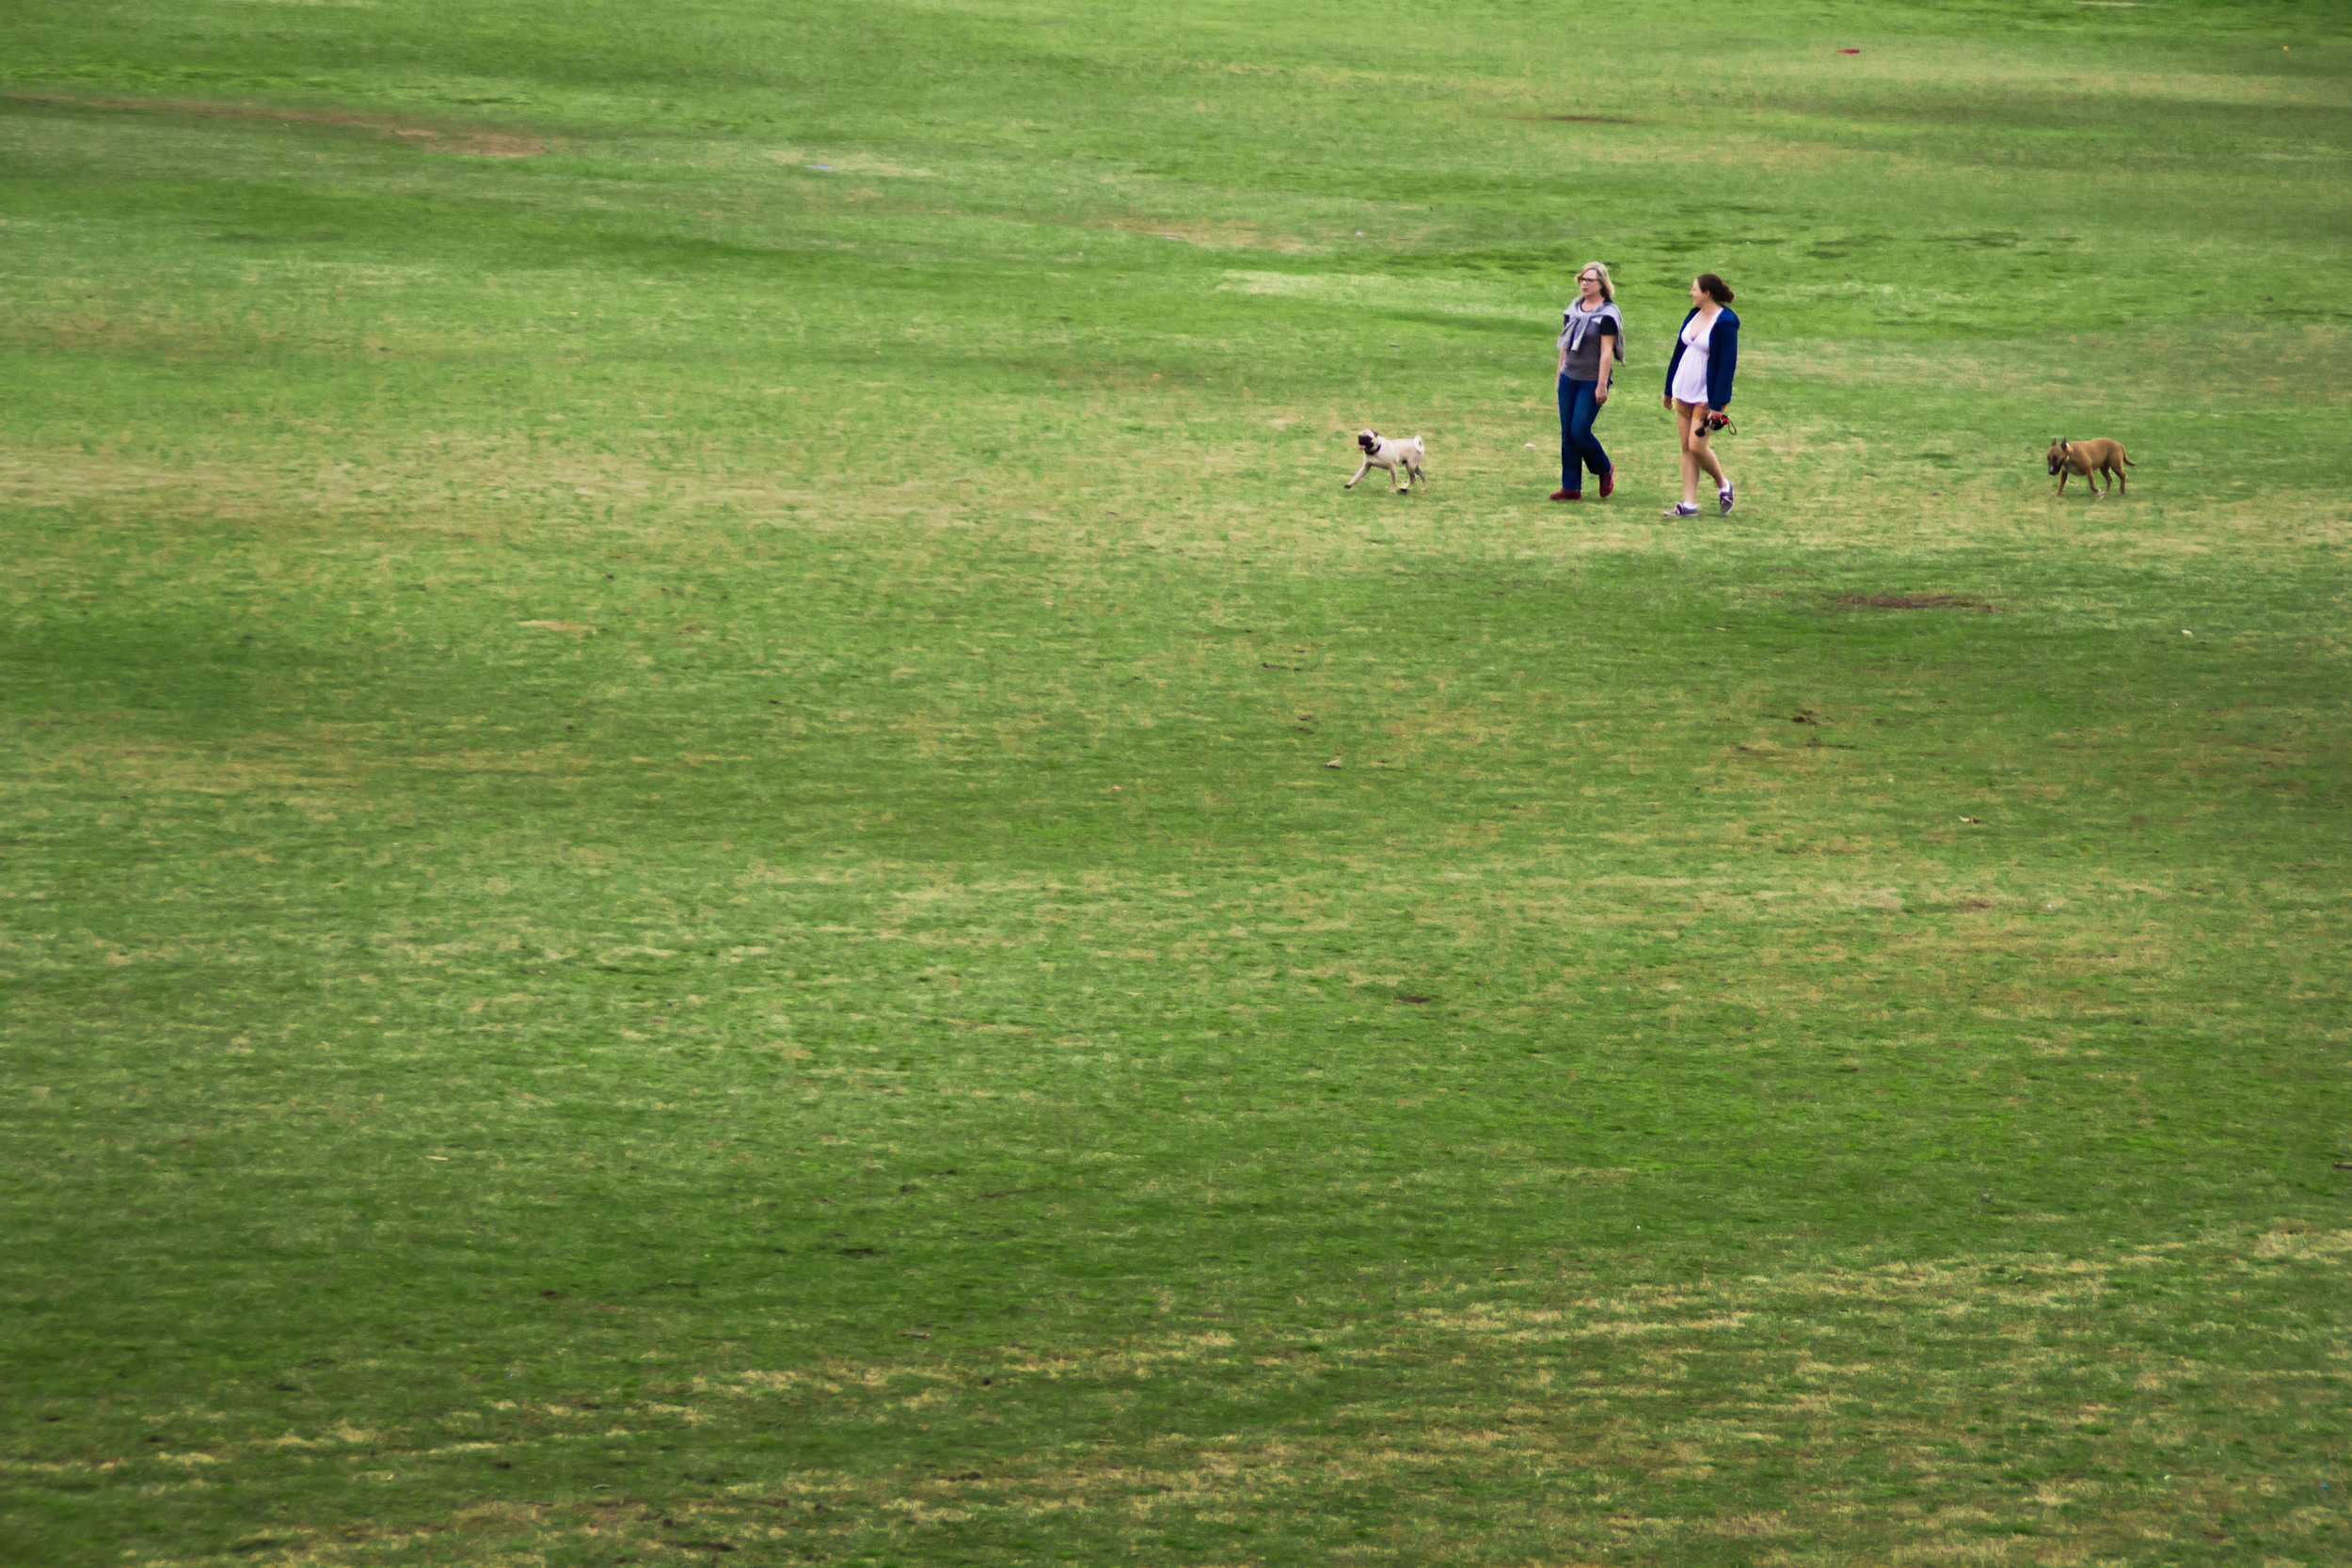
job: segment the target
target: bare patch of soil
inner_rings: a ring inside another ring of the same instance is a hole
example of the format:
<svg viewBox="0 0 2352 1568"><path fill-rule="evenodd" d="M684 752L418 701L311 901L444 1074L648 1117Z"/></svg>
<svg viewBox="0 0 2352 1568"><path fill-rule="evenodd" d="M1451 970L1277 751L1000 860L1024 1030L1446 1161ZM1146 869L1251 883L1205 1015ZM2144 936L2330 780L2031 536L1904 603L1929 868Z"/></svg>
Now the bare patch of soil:
<svg viewBox="0 0 2352 1568"><path fill-rule="evenodd" d="M127 98L89 99L53 94L8 94L8 102L103 111L316 125L372 131L425 147L431 150L483 157L516 158L536 156L548 151L547 143L536 138L482 130L426 126L402 120L389 116L341 110L291 108L205 101Z"/></svg>
<svg viewBox="0 0 2352 1568"><path fill-rule="evenodd" d="M1310 254L1320 248L1295 236L1267 234L1256 224L1241 220L1191 220L1176 218L1156 219L1118 215L1092 221L1089 227L1102 228L1213 249L1261 249L1285 254Z"/></svg>
<svg viewBox="0 0 2352 1568"><path fill-rule="evenodd" d="M1970 596L1943 594L1838 594L1833 602L1843 608L1899 610L1963 610L1987 613L1999 613L1998 606Z"/></svg>

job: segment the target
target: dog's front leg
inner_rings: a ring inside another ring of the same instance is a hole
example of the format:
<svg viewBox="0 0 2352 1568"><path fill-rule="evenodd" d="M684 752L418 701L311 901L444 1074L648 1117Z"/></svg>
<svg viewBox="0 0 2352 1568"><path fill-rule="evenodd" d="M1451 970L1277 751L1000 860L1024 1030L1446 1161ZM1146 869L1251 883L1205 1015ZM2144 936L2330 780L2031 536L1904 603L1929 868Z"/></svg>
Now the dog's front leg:
<svg viewBox="0 0 2352 1568"><path fill-rule="evenodd" d="M2059 496L2063 495L2072 473L2071 468L2061 468L2058 478L2058 482L2055 494Z"/></svg>
<svg viewBox="0 0 2352 1568"><path fill-rule="evenodd" d="M1371 465L1368 459L1361 465L1351 479L1343 483L1343 488L1352 490L1369 470Z"/></svg>

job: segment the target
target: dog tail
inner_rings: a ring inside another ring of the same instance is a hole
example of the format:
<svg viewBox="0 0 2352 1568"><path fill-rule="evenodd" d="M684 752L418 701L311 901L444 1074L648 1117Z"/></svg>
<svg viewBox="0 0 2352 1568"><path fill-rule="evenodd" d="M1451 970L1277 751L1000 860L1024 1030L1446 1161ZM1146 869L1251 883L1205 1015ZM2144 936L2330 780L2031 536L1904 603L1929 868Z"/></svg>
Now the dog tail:
<svg viewBox="0 0 2352 1568"><path fill-rule="evenodd" d="M2119 446L2119 458L2126 467L2137 467L2136 462L2128 457L2128 453Z"/></svg>

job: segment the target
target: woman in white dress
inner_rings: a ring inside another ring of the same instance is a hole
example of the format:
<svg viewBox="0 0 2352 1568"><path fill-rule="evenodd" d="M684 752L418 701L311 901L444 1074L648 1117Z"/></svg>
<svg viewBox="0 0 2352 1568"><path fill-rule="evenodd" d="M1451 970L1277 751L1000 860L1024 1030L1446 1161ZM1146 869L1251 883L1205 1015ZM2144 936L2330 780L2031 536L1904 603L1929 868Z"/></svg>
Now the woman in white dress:
<svg viewBox="0 0 2352 1568"><path fill-rule="evenodd" d="M1697 480L1702 470L1716 482L1720 513L1730 514L1736 501L1733 485L1707 440L1731 399L1738 350L1739 317L1729 309L1734 292L1715 274L1706 273L1694 277L1691 291L1693 309L1686 317L1667 370L1664 404L1677 415L1683 499L1663 515L1685 519L1698 515Z"/></svg>

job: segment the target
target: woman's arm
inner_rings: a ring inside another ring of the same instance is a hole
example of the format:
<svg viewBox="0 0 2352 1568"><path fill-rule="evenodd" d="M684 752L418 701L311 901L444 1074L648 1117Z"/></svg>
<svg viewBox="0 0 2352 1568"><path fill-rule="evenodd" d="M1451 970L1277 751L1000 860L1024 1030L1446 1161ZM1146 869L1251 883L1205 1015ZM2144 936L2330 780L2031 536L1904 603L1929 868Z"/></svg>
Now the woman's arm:
<svg viewBox="0 0 2352 1568"><path fill-rule="evenodd" d="M1595 325L1595 330L1602 334L1597 376L1595 399L1597 404L1605 404L1610 394L1613 370L1618 343L1614 322L1605 318Z"/></svg>
<svg viewBox="0 0 2352 1568"><path fill-rule="evenodd" d="M1708 402L1711 408L1721 411L1731 400L1737 361L1739 323L1737 316L1727 309L1721 313L1710 333L1708 376Z"/></svg>

